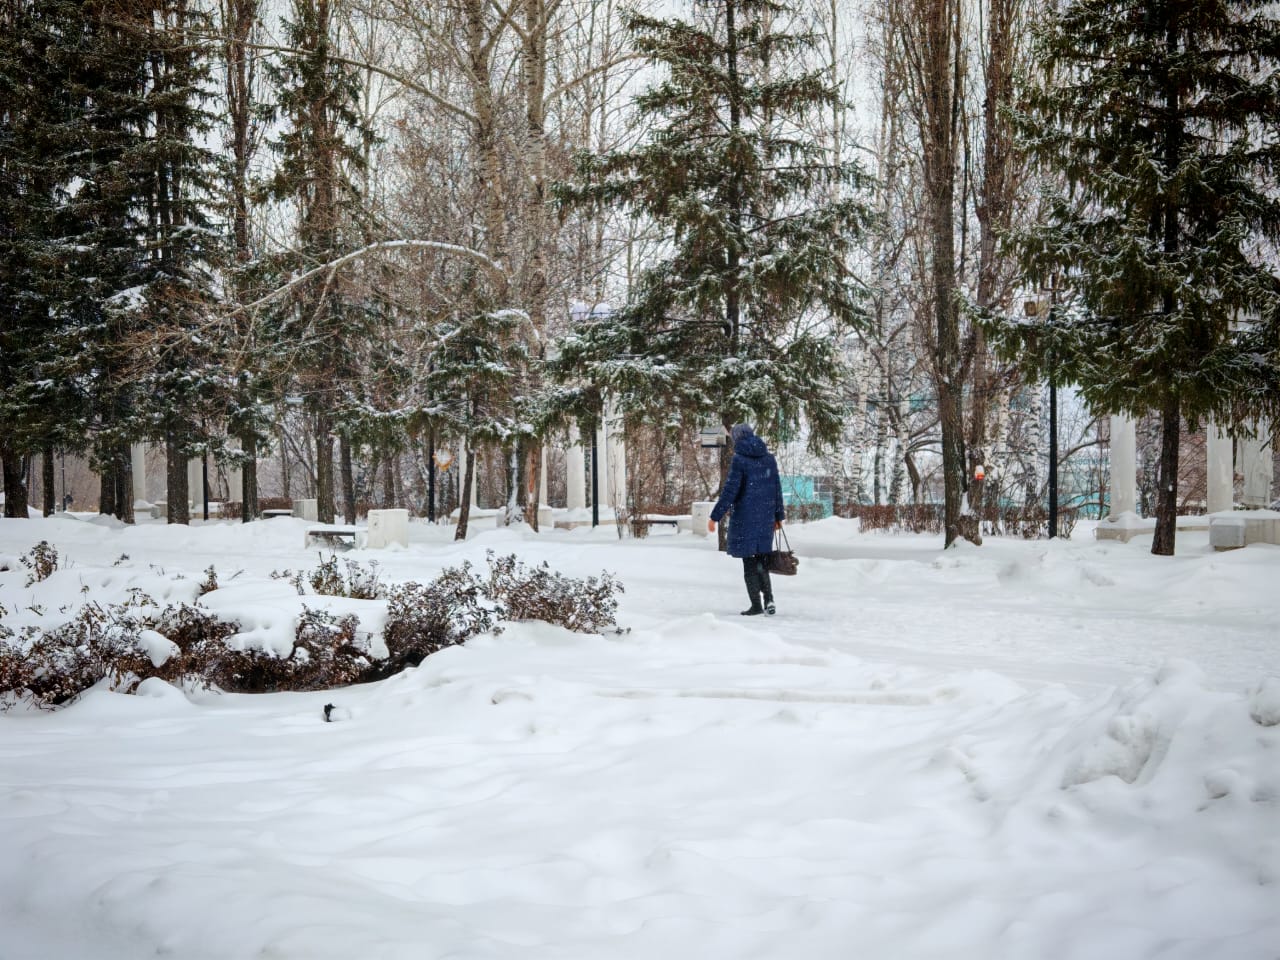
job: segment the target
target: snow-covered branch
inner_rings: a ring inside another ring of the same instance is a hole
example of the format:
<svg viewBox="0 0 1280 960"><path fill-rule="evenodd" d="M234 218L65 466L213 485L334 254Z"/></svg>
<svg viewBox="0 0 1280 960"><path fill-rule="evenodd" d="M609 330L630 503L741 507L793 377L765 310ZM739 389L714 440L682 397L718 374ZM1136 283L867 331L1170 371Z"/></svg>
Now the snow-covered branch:
<svg viewBox="0 0 1280 960"><path fill-rule="evenodd" d="M319 276L324 276L327 286L340 268L374 253L391 250L416 249L434 250L471 259L481 264L496 280L505 281L508 277L502 264L481 252L465 246L438 241L407 239L399 239L372 243L304 272L262 297L237 309L243 311L252 311L278 299L297 287Z"/></svg>

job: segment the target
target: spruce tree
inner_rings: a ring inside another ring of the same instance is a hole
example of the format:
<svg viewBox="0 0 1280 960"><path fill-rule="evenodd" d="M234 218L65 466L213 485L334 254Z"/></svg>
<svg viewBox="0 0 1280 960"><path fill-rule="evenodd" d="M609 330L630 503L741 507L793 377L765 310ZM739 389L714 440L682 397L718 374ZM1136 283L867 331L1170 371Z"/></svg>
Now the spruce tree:
<svg viewBox="0 0 1280 960"><path fill-rule="evenodd" d="M124 300L116 297L136 286L142 221L136 198L145 175L130 163L145 122L137 100L145 74L145 48L124 24L130 11L124 3L79 3L68 0L17 0L5 10L14 27L3 31L0 77L4 90L7 134L3 147L5 221L9 227L4 244L6 299L13 326L7 325L20 373L5 377L5 417L15 424L11 437L19 444L91 451L104 479L100 508L114 514L119 503L131 504L127 435L136 428L138 386L127 370L128 348L136 333L113 307Z"/></svg>
<svg viewBox="0 0 1280 960"><path fill-rule="evenodd" d="M1140 416L1153 409L1163 420L1155 554L1173 554L1176 523L1179 425L1212 416L1223 422L1277 410L1275 312L1280 287L1269 251L1280 235L1280 200L1274 190L1280 146L1274 135L1280 115L1280 27L1267 0L1077 0L1048 15L1036 35L1037 57L1044 71L1028 84L1018 121L1023 147L1063 185L1049 194L1045 222L1016 237L1034 281L1055 278L1067 301L1043 324L1008 322L994 326L1006 352L1017 357L1032 375L1075 383L1093 410Z"/></svg>
<svg viewBox="0 0 1280 960"><path fill-rule="evenodd" d="M211 80L207 61L197 55L192 36L208 29L207 18L188 0L152 0L152 11L137 23L146 40L148 65L143 101L149 119L133 159L147 174L146 191L138 200L146 208L148 229L144 237L138 320L150 355L140 359L149 435L165 439L167 472L167 521L185 524L189 519L187 502L201 500L200 491L187 490L188 460L208 454L209 425L220 417L228 395L221 362L222 344L202 331L214 299L212 270L222 257L221 235L213 227L208 212L216 184L217 161L201 144L213 124L205 105Z"/></svg>
<svg viewBox="0 0 1280 960"><path fill-rule="evenodd" d="M661 79L636 99L635 107L651 133L635 148L583 158L576 181L558 188L566 204L619 208L656 224L671 243L667 255L640 275L623 306L603 322L591 316L562 341L557 371L580 384L578 417L588 420L599 412L586 409L608 390L628 416L671 427L711 417L724 426L750 420L762 434L782 436L803 422L814 445L837 438L842 415L834 383L841 365L832 342L832 329L859 324L858 286L847 269L847 253L869 218L858 193L865 179L856 164L832 161L810 132L819 113L837 98L826 71L803 69L803 53L813 47L811 37L777 28L797 17L794 7L772 0L698 0L689 20L662 20L634 14L626 22L636 50L661 71ZM730 459L721 460L722 481Z"/></svg>
<svg viewBox="0 0 1280 960"><path fill-rule="evenodd" d="M462 439L467 445L467 461L460 465L460 515L454 539L466 538L477 448L488 444L515 449L518 441L530 434L532 418L519 389L528 382L531 358L524 330L531 320L521 310L484 309L483 298L478 298L435 324L428 372L419 378L418 389L422 399L410 426L417 431L428 429L435 435ZM479 287L478 277L472 287Z"/></svg>
<svg viewBox="0 0 1280 960"><path fill-rule="evenodd" d="M360 143L372 134L362 126L356 106L361 88L358 72L336 55L337 23L332 0L292 0L290 17L284 21L288 52L268 70L277 92L277 108L287 127L272 145L280 157L279 168L266 189L273 198L296 202L298 246L293 265L307 269L327 263L354 248L359 237L360 196L355 176L364 161ZM285 312L280 336L294 349L297 388L310 415L316 446L318 515L323 522L333 521L335 488L333 446L337 412L355 375L350 344L357 313L332 277L323 276L301 286L297 297Z"/></svg>
<svg viewBox="0 0 1280 960"><path fill-rule="evenodd" d="M48 307L48 255L56 237L50 229L56 182L40 149L45 144L41 132L60 119L56 97L47 96L52 82L46 52L53 39L35 0L8 0L0 5L0 462L3 472L6 517L27 517L26 460L38 449L49 446L57 417L68 413L53 395L54 384L39 378L55 332Z"/></svg>

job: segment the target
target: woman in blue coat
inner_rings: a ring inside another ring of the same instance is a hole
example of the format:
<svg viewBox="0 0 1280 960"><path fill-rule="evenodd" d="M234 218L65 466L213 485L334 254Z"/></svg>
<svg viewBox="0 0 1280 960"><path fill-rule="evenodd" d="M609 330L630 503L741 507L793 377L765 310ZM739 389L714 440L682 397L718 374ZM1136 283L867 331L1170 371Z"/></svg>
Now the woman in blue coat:
<svg viewBox="0 0 1280 960"><path fill-rule="evenodd" d="M744 578L752 605L741 614L749 616L776 612L768 568L768 556L773 550L774 531L780 529L785 516L780 478L776 460L749 425L737 424L730 432L734 453L728 477L708 523L708 531L713 532L726 513L732 513L726 542L729 554L743 559Z"/></svg>

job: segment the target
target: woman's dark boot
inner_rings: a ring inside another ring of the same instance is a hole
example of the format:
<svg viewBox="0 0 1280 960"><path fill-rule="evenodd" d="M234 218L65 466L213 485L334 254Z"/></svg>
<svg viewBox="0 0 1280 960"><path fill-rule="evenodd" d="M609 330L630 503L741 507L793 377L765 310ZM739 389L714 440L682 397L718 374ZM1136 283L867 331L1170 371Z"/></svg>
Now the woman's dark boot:
<svg viewBox="0 0 1280 960"><path fill-rule="evenodd" d="M765 613L760 601L761 587L759 569L754 557L744 558L744 579L751 604L750 608L740 612L745 616L752 616Z"/></svg>
<svg viewBox="0 0 1280 960"><path fill-rule="evenodd" d="M769 573L767 557L761 557L759 564L759 579L763 601L764 612L771 616L776 613L772 591L771 578Z"/></svg>

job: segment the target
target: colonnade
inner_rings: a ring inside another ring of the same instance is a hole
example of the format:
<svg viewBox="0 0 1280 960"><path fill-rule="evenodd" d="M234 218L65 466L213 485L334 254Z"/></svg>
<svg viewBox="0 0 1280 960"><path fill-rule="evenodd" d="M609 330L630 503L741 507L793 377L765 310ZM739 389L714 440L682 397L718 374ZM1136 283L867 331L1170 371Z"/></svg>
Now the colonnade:
<svg viewBox="0 0 1280 960"><path fill-rule="evenodd" d="M1270 504L1273 479L1273 461L1271 448L1266 441L1268 430L1258 429L1255 438L1242 438L1234 444L1231 437L1212 421L1206 426L1207 513L1215 513L1232 510L1235 505L1234 478L1237 472L1243 476L1242 507L1263 508ZM1137 474L1135 421L1127 416L1114 415L1110 418L1111 438L1110 475L1111 491L1109 520L1115 521L1127 514L1137 515L1136 478Z"/></svg>
<svg viewBox="0 0 1280 960"><path fill-rule="evenodd" d="M596 433L595 444L599 505L602 511L612 511L617 507L625 508L627 501L627 469L623 418L615 403L609 401ZM591 450L576 425L570 427L565 445L566 507L569 512L586 510L588 503L588 473ZM548 450L544 444L540 471L539 504L545 507L548 503ZM463 443L458 449L458 469L462 469L466 461L467 448ZM478 509L478 484L472 483L471 508Z"/></svg>

